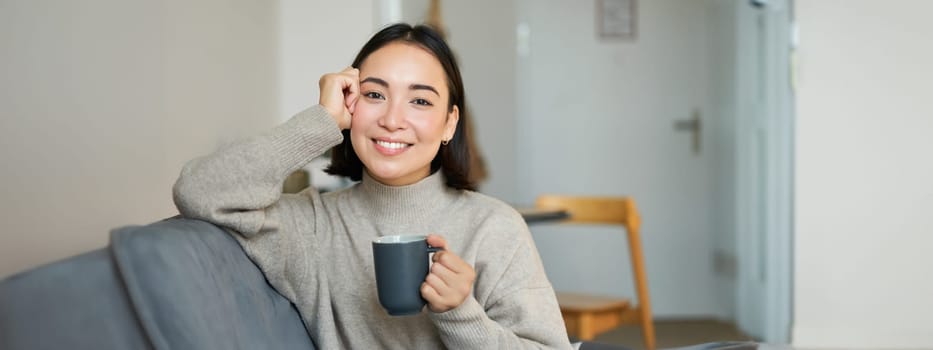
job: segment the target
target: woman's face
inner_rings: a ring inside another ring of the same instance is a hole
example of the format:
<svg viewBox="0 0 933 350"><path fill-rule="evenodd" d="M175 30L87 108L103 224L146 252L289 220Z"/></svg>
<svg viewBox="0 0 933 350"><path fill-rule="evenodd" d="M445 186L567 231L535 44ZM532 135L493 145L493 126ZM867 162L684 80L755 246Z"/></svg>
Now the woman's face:
<svg viewBox="0 0 933 350"><path fill-rule="evenodd" d="M454 133L459 116L458 108L448 111L449 92L445 73L439 61L428 51L415 45L397 42L388 44L368 56L360 66L360 97L356 104L351 123L350 135L353 148L371 177L386 185L395 186L410 185L430 175L430 164L436 155L443 140L449 140Z"/></svg>

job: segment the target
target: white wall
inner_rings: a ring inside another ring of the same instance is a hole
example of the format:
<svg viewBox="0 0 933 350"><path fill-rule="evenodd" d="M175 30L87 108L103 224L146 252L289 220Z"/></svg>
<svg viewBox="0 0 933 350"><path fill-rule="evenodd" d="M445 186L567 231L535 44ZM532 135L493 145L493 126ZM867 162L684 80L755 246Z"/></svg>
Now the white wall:
<svg viewBox="0 0 933 350"><path fill-rule="evenodd" d="M933 79L933 24L929 16L933 11L933 2L923 0L861 1L798 1L796 11L800 29L796 164L795 299L793 343L800 348L933 348L933 254L929 254L933 241L933 107L930 84Z"/></svg>
<svg viewBox="0 0 933 350"><path fill-rule="evenodd" d="M279 0L278 16L279 60L279 105L282 111L279 120L284 121L298 112L318 103L319 97L318 81L323 74L338 71L350 66L358 51L374 32L374 0L350 0L337 2L324 0Z"/></svg>

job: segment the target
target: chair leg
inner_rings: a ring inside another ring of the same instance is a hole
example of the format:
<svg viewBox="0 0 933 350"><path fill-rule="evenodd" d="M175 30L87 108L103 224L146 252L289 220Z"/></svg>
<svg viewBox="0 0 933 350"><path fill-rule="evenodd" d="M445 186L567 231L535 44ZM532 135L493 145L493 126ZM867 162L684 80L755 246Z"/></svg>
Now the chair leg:
<svg viewBox="0 0 933 350"><path fill-rule="evenodd" d="M648 350L655 350L655 336L652 318L650 299L647 282L642 245L640 237L640 220L635 209L634 201L627 201L629 217L627 221L627 228L630 256L632 263L633 274L635 278L636 290L640 312L639 313L645 344Z"/></svg>
<svg viewBox="0 0 933 350"><path fill-rule="evenodd" d="M586 312L582 312L577 319L578 323L577 328L578 332L578 336L580 340L587 341L595 339L595 332L592 318L592 314Z"/></svg>
<svg viewBox="0 0 933 350"><path fill-rule="evenodd" d="M649 311L646 309L642 308L641 317L641 324L643 336L645 344L647 350L654 350L656 345L655 338L655 333L652 318Z"/></svg>

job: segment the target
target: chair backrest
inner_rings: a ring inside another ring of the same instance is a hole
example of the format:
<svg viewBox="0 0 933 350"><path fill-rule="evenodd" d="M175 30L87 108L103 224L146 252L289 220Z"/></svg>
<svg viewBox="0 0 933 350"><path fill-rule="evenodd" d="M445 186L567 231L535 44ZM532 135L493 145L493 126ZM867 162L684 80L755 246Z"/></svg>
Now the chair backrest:
<svg viewBox="0 0 933 350"><path fill-rule="evenodd" d="M569 214L569 218L561 223L578 224L601 224L622 225L626 234L629 248L631 263L638 301L638 305L621 315L621 323L641 323L644 338L647 349L655 349L655 342L649 291L640 234L640 217L636 208L635 202L632 198L623 196L614 197L598 196L579 196L546 194L538 197L535 204L536 208L551 210L560 209L564 210ZM567 308L562 304L562 312ZM587 336L596 335L592 333ZM602 322L609 322L604 319ZM591 322L586 322L592 326Z"/></svg>
<svg viewBox="0 0 933 350"><path fill-rule="evenodd" d="M592 224L617 224L625 226L628 231L638 231L640 224L640 219L633 198L621 196L615 197L585 196L555 195L546 194L538 197L535 206L541 209L562 209L567 211L570 217L563 222L569 223Z"/></svg>

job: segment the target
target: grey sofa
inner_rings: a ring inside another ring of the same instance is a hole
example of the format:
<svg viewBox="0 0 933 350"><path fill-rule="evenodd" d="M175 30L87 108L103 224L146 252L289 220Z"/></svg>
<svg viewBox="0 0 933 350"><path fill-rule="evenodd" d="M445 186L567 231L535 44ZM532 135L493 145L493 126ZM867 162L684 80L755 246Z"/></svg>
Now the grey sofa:
<svg viewBox="0 0 933 350"><path fill-rule="evenodd" d="M269 286L261 272L249 259L231 236L216 226L201 221L173 218L145 226L120 228L112 232L110 246L12 276L0 282L0 349L314 349L313 343L293 305Z"/></svg>
<svg viewBox="0 0 933 350"><path fill-rule="evenodd" d="M120 228L111 233L110 246L20 273L0 281L0 350L45 349L315 349L314 344L294 306L274 290L230 234L207 222L172 217L149 225ZM757 344L744 342L699 344L681 350L738 350L755 349ZM580 350L628 350L623 347L593 342L578 343Z"/></svg>

